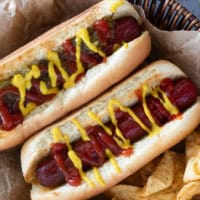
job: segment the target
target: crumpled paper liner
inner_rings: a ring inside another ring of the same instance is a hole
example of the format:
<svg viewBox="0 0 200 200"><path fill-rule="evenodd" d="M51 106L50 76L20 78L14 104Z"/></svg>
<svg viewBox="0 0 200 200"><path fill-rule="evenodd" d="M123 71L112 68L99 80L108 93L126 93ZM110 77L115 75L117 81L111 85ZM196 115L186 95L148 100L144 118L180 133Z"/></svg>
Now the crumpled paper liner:
<svg viewBox="0 0 200 200"><path fill-rule="evenodd" d="M167 59L171 61L180 67L196 84L200 92L200 45L199 47L200 41L200 32L192 31L172 31L170 32L166 31L162 31L153 26L147 21L145 21L145 24L148 30L150 31L152 39L153 45L153 50L156 55L160 58Z"/></svg>
<svg viewBox="0 0 200 200"><path fill-rule="evenodd" d="M98 1L99 0L90 0L86 1L76 0L2 0L0 3L0 50L0 56L1 58L20 46L61 21L75 15ZM152 35L153 51L156 57L168 59L182 68L197 85L200 92L200 32L176 31L171 32L161 31L153 26L145 19L145 25ZM0 153L0 200L30 200L29 195L30 189L23 179L20 166L20 150L19 148L9 151Z"/></svg>
<svg viewBox="0 0 200 200"><path fill-rule="evenodd" d="M50 28L63 20L73 16L77 14L90 6L98 1L96 0L84 1L76 0L17 0L1 0L0 3L0 55L0 59L6 55L34 38Z"/></svg>
<svg viewBox="0 0 200 200"><path fill-rule="evenodd" d="M32 1L24 0L2 0L0 3L0 45L1 43L0 50L0 57L4 56L35 37L37 35L41 33L47 29L51 26L55 24L58 18L54 9L54 0L30 0Z"/></svg>
<svg viewBox="0 0 200 200"><path fill-rule="evenodd" d="M18 148L19 149L14 149L7 152L4 152L0 154L0 200L29 200L30 196L29 192L30 190L30 186L24 182L24 181L21 170L20 163L20 149Z"/></svg>

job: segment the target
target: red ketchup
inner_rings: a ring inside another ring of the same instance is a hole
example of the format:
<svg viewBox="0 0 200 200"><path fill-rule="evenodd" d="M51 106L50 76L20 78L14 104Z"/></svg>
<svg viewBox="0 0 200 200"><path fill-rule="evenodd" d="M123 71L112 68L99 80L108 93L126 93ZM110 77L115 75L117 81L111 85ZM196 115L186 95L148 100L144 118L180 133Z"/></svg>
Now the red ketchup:
<svg viewBox="0 0 200 200"><path fill-rule="evenodd" d="M80 139L72 144L72 148L80 158L83 164L83 170L85 171L89 170L93 167L101 167L107 160L105 153L105 149L109 149L116 156L122 155L129 156L134 153L132 148L124 149L120 148L113 138L114 135L116 137L114 125L110 122L104 124L112 130L112 136L109 135L99 126L91 126L85 128L90 139L87 142ZM38 165L36 175L41 185L49 187L55 187L63 184L66 182L74 186L74 182L80 184L81 179L77 174L77 169L73 167L71 163L65 162L67 158L67 148L63 143L61 149L57 148L57 144L53 144L51 150L51 155L48 157ZM193 105L197 98L197 89L193 83L187 78L180 78L174 81L171 79L165 79L161 81L160 86L174 105L176 105L179 111L183 111ZM138 125L129 114L118 109L116 109L115 114L118 124L117 124L122 133L125 138L130 140L132 144L149 134ZM150 95L146 97L147 105L156 123L160 126L162 126L169 121L173 119L169 112L164 107L159 100ZM145 114L142 105L142 97L139 102L131 107L130 108L148 128L152 128L149 120ZM72 174L76 174L71 179L65 175L68 168L70 169ZM52 155L52 152L57 152Z"/></svg>

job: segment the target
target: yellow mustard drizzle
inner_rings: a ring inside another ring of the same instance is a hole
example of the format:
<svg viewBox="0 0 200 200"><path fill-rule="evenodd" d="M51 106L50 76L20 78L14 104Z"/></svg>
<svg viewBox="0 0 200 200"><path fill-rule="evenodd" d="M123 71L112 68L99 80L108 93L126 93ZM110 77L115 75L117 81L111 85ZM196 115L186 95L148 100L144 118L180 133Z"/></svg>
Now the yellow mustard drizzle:
<svg viewBox="0 0 200 200"><path fill-rule="evenodd" d="M114 136L114 139L115 141L120 147L125 149L131 147L130 142L130 141L125 139L119 129L117 128L116 132L117 134L121 139L121 140ZM108 135L112 136L112 132L111 129L104 125L99 118L99 117L90 111L89 110L88 114L90 118L91 118L99 124L104 130Z"/></svg>
<svg viewBox="0 0 200 200"><path fill-rule="evenodd" d="M31 79L34 78L36 79L39 78L40 74L40 70L39 69L36 65L32 65L31 69L24 77L20 74L16 74L11 81L11 84L17 88L18 88L20 95L19 107L23 115L24 116L25 116L33 110L36 106L34 103L28 103L25 107L24 102L25 104L26 89L30 89L32 85L31 83Z"/></svg>
<svg viewBox="0 0 200 200"><path fill-rule="evenodd" d="M76 73L72 75L72 79L75 80L78 75L79 74L83 72L84 70L84 68L81 62L81 39L80 37L76 37L76 59L77 67L77 71Z"/></svg>
<svg viewBox="0 0 200 200"><path fill-rule="evenodd" d="M71 81L69 76L67 72L66 72L62 66L61 62L57 53L53 51L48 51L47 56L48 62L49 60L48 68L53 67L51 68L57 67L57 68L61 74L63 79L65 80L64 87L65 89L73 86L75 83ZM53 86L56 81L54 76L53 70L48 69L50 70L48 70L52 86Z"/></svg>
<svg viewBox="0 0 200 200"><path fill-rule="evenodd" d="M92 187L94 187L94 185L93 181L88 178L87 177L85 173L83 172L82 167L82 162L81 160L73 150L69 150L68 155L70 159L74 165L79 171L80 174L83 180L84 180Z"/></svg>
<svg viewBox="0 0 200 200"><path fill-rule="evenodd" d="M106 152L105 150L107 157L108 157L110 162L111 162L117 173L120 173L121 171L120 167L119 166L112 153L110 150L111 149L106 149Z"/></svg>
<svg viewBox="0 0 200 200"><path fill-rule="evenodd" d="M76 57L77 69L76 73L72 74L71 78L70 76L71 81L74 81L78 75L82 73L83 71L84 73L84 68L81 62L81 42L83 41L89 49L96 53L97 53L101 56L104 57L106 56L104 52L99 49L90 41L90 37L88 32L87 29L83 28L77 33L76 38Z"/></svg>
<svg viewBox="0 0 200 200"><path fill-rule="evenodd" d="M32 65L32 66L31 70L27 73L25 77L26 81L26 89L30 89L32 85L31 83L31 79L34 78L36 79L40 77L40 73L41 74L39 69L37 65Z"/></svg>
<svg viewBox="0 0 200 200"><path fill-rule="evenodd" d="M115 127L117 136L121 138L126 146L128 147L132 146L130 144L130 140L125 139L123 136L123 135L117 125L117 119L115 118L114 105L115 105L121 110L128 113L133 119L135 121L146 131L149 132L150 130L148 128L140 119L132 110L127 107L123 106L119 101L115 99L111 99L108 106L109 112L111 119L112 122Z"/></svg>
<svg viewBox="0 0 200 200"><path fill-rule="evenodd" d="M99 174L99 170L95 167L93 167L93 172L95 176L96 179L100 185L105 186L105 183L100 173Z"/></svg>
<svg viewBox="0 0 200 200"><path fill-rule="evenodd" d="M107 134L111 136L112 135L112 131L109 129L111 128L109 128L103 124L101 120L96 114L91 111L86 112L88 113L88 116L99 124Z"/></svg>
<svg viewBox="0 0 200 200"><path fill-rule="evenodd" d="M89 141L90 139L87 134L87 133L84 128L83 128L78 120L74 118L73 120L72 118L72 122L76 125L78 129L82 139L84 140L82 141ZM105 184L97 168L95 167L93 167L93 172L97 181L102 185L106 185Z"/></svg>
<svg viewBox="0 0 200 200"><path fill-rule="evenodd" d="M142 102L144 110L145 115L147 116L151 124L151 128L152 127L150 132L149 133L150 136L152 136L157 133L159 132L160 128L156 123L152 116L150 111L147 105L146 99L146 95L150 89L147 85L143 85L142 90Z"/></svg>
<svg viewBox="0 0 200 200"><path fill-rule="evenodd" d="M124 0L113 0L115 1L111 0L114 2L111 6L110 8L113 13L116 13L117 9L124 4Z"/></svg>
<svg viewBox="0 0 200 200"><path fill-rule="evenodd" d="M59 90L56 88L50 88L50 89L47 87L45 82L44 81L40 81L40 90L43 95L57 94Z"/></svg>
<svg viewBox="0 0 200 200"><path fill-rule="evenodd" d="M55 142L65 142L65 141L64 137L62 133L58 127L53 127L52 131L53 139Z"/></svg>
<svg viewBox="0 0 200 200"><path fill-rule="evenodd" d="M51 83L52 88L49 89L46 85L47 84L43 81L40 82L40 90L43 95L55 94L58 93L59 90L58 89L56 86L57 81L57 77L54 67L54 63L50 61L49 60L48 67L48 73ZM51 58L52 57L54 56L56 58L53 60L58 59L59 59L58 56L54 55L56 53L54 52L49 52ZM58 66L58 70L59 68L61 69L60 63L58 62L55 63L59 63ZM65 76L64 74L63 76Z"/></svg>
<svg viewBox="0 0 200 200"><path fill-rule="evenodd" d="M85 130L78 121L74 118L72 121L77 127L80 133L81 137L84 140L82 141L86 141L90 140ZM103 124L99 118L99 117L95 115L92 111L88 111L88 115L98 123L100 123L99 125L101 126L102 124L102 129L104 126L104 130L110 135L112 135L112 133L110 129L104 125ZM106 151L106 154L109 159L113 165L117 172L120 172L120 169L116 161L113 156L111 151L108 148ZM93 167L93 172L97 181L102 185L106 185L105 184L101 176L101 175L96 167ZM80 158L77 157L76 160L72 161L74 163L75 161L79 161L81 162ZM84 175L83 173L81 176ZM81 171L80 174L82 173ZM70 155L69 156L70 158ZM80 160L77 160L78 159ZM83 177L84 179L84 176Z"/></svg>
<svg viewBox="0 0 200 200"><path fill-rule="evenodd" d="M82 167L82 162L81 160L76 153L72 150L72 145L71 147L70 141L67 135L65 134L64 136L63 134L59 128L58 127L54 127L52 130L52 134L53 134L54 141L58 142L63 141L66 143L68 150L68 154L69 158L72 162L74 166L75 167L77 168L83 180L85 180L92 188L94 185L94 183L88 178L87 177L85 173L83 172Z"/></svg>
<svg viewBox="0 0 200 200"><path fill-rule="evenodd" d="M54 64L51 62L49 62L48 67L48 72L50 79L52 87L55 88L57 85L57 76L54 68Z"/></svg>
<svg viewBox="0 0 200 200"><path fill-rule="evenodd" d="M123 47L127 49L128 47L128 43L127 42L123 42Z"/></svg>
<svg viewBox="0 0 200 200"><path fill-rule="evenodd" d="M152 95L156 98L159 99L167 111L172 115L177 115L179 112L177 108L177 107L172 104L167 96L164 91L163 92L160 88L156 88L156 89L152 91ZM159 92L162 96L163 98L162 100L159 96Z"/></svg>
<svg viewBox="0 0 200 200"><path fill-rule="evenodd" d="M86 44L88 48L94 52L99 54L100 56L104 57L106 56L104 52L97 48L90 40L89 34L87 29L84 28L80 29L80 30L77 35L77 38L81 38L85 44Z"/></svg>
<svg viewBox="0 0 200 200"><path fill-rule="evenodd" d="M19 89L20 97L19 103L19 107L23 115L24 116L25 116L33 110L35 109L36 105L33 103L27 103L26 107L24 104L25 103L26 87L26 78L24 77L20 74L16 74L12 80L11 79L11 84L17 88Z"/></svg>
<svg viewBox="0 0 200 200"><path fill-rule="evenodd" d="M84 140L82 141L89 141L90 139L88 136L86 131L82 126L78 120L74 118L73 120L72 118L72 121L76 126L78 129L82 139Z"/></svg>
<svg viewBox="0 0 200 200"><path fill-rule="evenodd" d="M116 128L116 132L117 136L122 140L120 140L116 137L114 137L115 142L122 148L126 148L124 149L131 147L130 142L130 141L125 139L122 134L118 128ZM94 113L92 111L88 111L88 113L89 117L98 123L108 135L112 136L112 132L110 128L109 128L101 122L100 118Z"/></svg>
<svg viewBox="0 0 200 200"><path fill-rule="evenodd" d="M119 44L115 43L113 47L113 51L115 51L121 46Z"/></svg>

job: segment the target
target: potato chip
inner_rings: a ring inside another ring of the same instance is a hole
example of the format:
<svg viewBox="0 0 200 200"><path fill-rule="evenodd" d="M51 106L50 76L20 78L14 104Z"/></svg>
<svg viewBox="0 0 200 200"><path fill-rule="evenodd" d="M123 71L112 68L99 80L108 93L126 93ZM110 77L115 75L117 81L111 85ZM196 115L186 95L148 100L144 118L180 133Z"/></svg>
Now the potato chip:
<svg viewBox="0 0 200 200"><path fill-rule="evenodd" d="M183 187L180 191L177 196L177 200L192 200L196 195L200 195L200 182L191 182L187 184L183 186Z"/></svg>
<svg viewBox="0 0 200 200"><path fill-rule="evenodd" d="M185 154L173 152L171 152L172 158L173 156L174 164L174 179L172 185L170 187L171 191L177 191L177 192L181 189L184 184L183 181L183 177L185 169L186 162L185 159Z"/></svg>
<svg viewBox="0 0 200 200"><path fill-rule="evenodd" d="M187 137L186 142L186 154L187 162L186 169L184 175L184 182L186 183L188 182L200 180L200 131L197 131L191 134L191 135Z"/></svg>
<svg viewBox="0 0 200 200"><path fill-rule="evenodd" d="M156 168L156 169L149 178L148 177L147 183L144 189L144 193L143 196L145 196L145 197L163 190L170 187L172 185L174 177L174 163L172 155L171 156L170 152L166 152L160 162Z"/></svg>
<svg viewBox="0 0 200 200"><path fill-rule="evenodd" d="M115 186L106 192L106 196L107 195L113 199L118 200L146 200L148 199L144 198L141 196L142 188L134 186L126 185L119 185Z"/></svg>
<svg viewBox="0 0 200 200"><path fill-rule="evenodd" d="M198 130L189 135L186 139L186 159L188 160L193 157L199 157L200 147L200 130Z"/></svg>
<svg viewBox="0 0 200 200"><path fill-rule="evenodd" d="M159 157L155 159L146 165L141 169L139 171L140 174L143 182L145 184L150 175L152 175L153 171L155 171L156 168L161 159L161 157Z"/></svg>
<svg viewBox="0 0 200 200"><path fill-rule="evenodd" d="M196 157L197 158L193 157L188 160L184 175L184 182L186 183L188 182L200 180L200 158Z"/></svg>
<svg viewBox="0 0 200 200"><path fill-rule="evenodd" d="M133 184L139 186L141 185L141 176L142 178L142 182L147 181L145 188L139 187L135 187L128 185L119 185L114 187L106 192L106 195L110 197L110 199L115 200L129 200L127 199L134 200L176 200L177 194L184 185L183 181L183 177L185 168L185 154L173 152L165 152L164 156L161 156L155 159L138 171L123 181L123 183L129 184ZM149 180L154 181L152 186L159 186L158 188L151 188L152 185L148 182ZM160 187L160 182L162 187ZM147 188L150 187L150 189ZM197 200L199 199L194 199Z"/></svg>
<svg viewBox="0 0 200 200"><path fill-rule="evenodd" d="M167 191L163 190L163 191L153 194L146 198L149 200L176 200L176 193L172 191L168 191L167 189Z"/></svg>
<svg viewBox="0 0 200 200"><path fill-rule="evenodd" d="M193 164L193 169L197 175L200 175L200 159L195 159L194 163Z"/></svg>
<svg viewBox="0 0 200 200"><path fill-rule="evenodd" d="M139 172L138 170L137 172L136 172L128 177L124 180L123 180L121 184L130 185L134 186L143 187L146 182L145 183L140 173Z"/></svg>

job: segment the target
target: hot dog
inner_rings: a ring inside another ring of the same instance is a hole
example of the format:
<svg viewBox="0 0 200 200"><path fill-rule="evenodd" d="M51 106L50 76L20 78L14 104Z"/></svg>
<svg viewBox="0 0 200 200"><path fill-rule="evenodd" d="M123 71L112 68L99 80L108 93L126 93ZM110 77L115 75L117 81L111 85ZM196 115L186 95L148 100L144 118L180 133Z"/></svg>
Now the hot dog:
<svg viewBox="0 0 200 200"><path fill-rule="evenodd" d="M33 200L82 199L86 199L103 191L114 185L178 142L198 126L200 122L200 101L196 87L188 77L177 67L168 61L160 60L162 61L156 61L130 77L79 111L57 123L45 129L37 135L28 140L23 147L21 153L21 161L23 174L27 182L32 184L31 196Z"/></svg>
<svg viewBox="0 0 200 200"><path fill-rule="evenodd" d="M0 150L6 149L14 146L22 142L33 133L54 121L70 111L85 103L99 94L113 84L117 82L128 74L134 69L146 58L150 51L151 45L149 34L142 28L142 20L131 4L124 0L105 0L94 6L80 15L73 18L56 27L22 48L0 61Z"/></svg>

